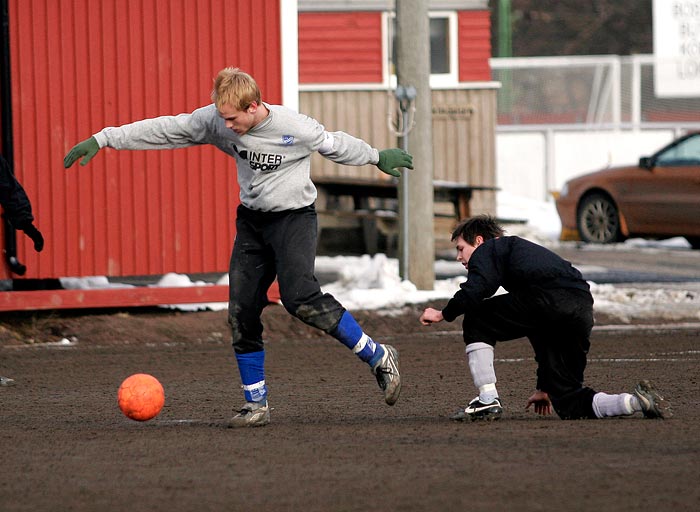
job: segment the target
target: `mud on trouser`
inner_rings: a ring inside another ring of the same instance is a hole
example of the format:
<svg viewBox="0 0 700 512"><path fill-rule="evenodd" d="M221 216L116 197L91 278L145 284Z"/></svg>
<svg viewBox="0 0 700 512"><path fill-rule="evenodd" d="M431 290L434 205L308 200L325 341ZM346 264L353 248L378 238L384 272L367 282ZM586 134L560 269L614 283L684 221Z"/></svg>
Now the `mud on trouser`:
<svg viewBox="0 0 700 512"><path fill-rule="evenodd" d="M229 269L230 296L229 301L229 323L231 327L234 349L238 354L263 350L261 314L268 302L267 291L277 277L282 302L287 311L307 324L327 332L333 331L338 324L345 310L333 296L321 292L320 285L314 275L317 235L317 217L313 205L301 209L281 212L259 212L248 209L241 205L238 209L236 225L237 231Z"/></svg>

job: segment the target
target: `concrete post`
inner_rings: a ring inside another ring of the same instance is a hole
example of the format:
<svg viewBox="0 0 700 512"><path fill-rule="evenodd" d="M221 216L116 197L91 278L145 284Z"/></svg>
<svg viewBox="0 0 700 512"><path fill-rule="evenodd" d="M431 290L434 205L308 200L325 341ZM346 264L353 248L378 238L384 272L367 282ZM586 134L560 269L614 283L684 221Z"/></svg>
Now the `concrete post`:
<svg viewBox="0 0 700 512"><path fill-rule="evenodd" d="M408 272L401 277L409 280L422 290L433 290L435 277L434 266L435 255L434 224L432 129L432 102L430 84L430 47L428 0L401 0L396 2L397 29L396 46L397 61L396 65L398 84L407 87L415 87L417 95L415 101L415 123L408 135L408 144L403 144L413 156L414 170L407 170L401 180L399 188L399 203L409 207L400 209L400 220L401 224L399 245L402 262L401 268Z"/></svg>

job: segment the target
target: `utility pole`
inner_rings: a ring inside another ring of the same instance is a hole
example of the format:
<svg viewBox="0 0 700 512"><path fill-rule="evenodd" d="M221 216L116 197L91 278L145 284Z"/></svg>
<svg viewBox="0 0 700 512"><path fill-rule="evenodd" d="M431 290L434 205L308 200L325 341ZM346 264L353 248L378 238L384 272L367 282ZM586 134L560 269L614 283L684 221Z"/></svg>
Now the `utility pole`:
<svg viewBox="0 0 700 512"><path fill-rule="evenodd" d="M434 288L435 274L434 270L435 252L434 229L432 116L432 98L430 86L430 49L428 0L396 0L397 35L396 40L396 70L398 85L397 92L401 91L406 100L405 92L409 90L409 96L414 96L415 118L410 133L403 134L403 145L413 156L414 170L405 170L400 180L399 191L400 232L399 244L402 278L409 280L420 290L430 290Z"/></svg>
<svg viewBox="0 0 700 512"><path fill-rule="evenodd" d="M511 0L499 0L498 7L498 57L512 57L512 31Z"/></svg>
<svg viewBox="0 0 700 512"><path fill-rule="evenodd" d="M498 0L498 43L497 41L498 52L497 57L504 58L512 57L512 29L511 0ZM500 102L499 107L500 112L510 114L512 109L512 73L510 69L501 71L501 77L502 89L499 95Z"/></svg>

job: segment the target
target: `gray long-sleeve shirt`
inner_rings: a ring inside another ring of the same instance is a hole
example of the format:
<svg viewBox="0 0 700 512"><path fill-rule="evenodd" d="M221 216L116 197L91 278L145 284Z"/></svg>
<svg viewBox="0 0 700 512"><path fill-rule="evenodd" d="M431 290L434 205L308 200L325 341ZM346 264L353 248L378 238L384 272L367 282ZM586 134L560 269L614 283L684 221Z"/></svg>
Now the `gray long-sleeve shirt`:
<svg viewBox="0 0 700 512"><path fill-rule="evenodd" d="M100 147L110 147L116 149L171 149L203 144L213 145L236 159L241 203L251 209L263 211L281 211L300 208L315 202L317 192L310 178L311 155L317 151L334 162L349 165L377 164L379 160L378 150L361 140L343 132L328 132L318 121L285 107L265 104L270 113L264 120L242 136L227 128L213 103L189 113L148 119L116 127L107 127L94 135Z"/></svg>

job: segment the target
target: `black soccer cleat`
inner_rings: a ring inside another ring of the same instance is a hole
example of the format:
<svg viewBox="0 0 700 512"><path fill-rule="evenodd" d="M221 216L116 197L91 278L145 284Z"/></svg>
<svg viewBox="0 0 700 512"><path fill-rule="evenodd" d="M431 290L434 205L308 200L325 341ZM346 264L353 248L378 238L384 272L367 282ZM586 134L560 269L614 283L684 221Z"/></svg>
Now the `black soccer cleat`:
<svg viewBox="0 0 700 512"><path fill-rule="evenodd" d="M470 401L465 409L461 409L450 417L451 420L456 421L475 421L479 420L484 421L492 421L497 420L503 415L503 408L500 399L496 397L491 403L484 403L480 401L479 396Z"/></svg>

